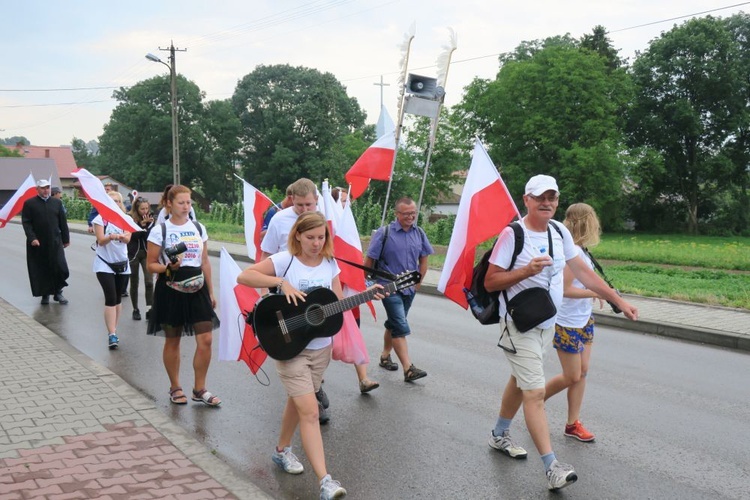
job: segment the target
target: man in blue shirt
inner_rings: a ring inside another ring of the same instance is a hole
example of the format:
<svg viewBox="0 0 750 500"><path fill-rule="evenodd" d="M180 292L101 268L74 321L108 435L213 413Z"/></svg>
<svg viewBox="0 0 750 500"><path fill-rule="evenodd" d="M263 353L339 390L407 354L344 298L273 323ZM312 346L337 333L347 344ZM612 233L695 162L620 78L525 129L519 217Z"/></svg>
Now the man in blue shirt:
<svg viewBox="0 0 750 500"><path fill-rule="evenodd" d="M396 220L388 225L380 228L373 236L365 259L365 265L397 275L403 272L418 269L424 279L428 266L428 257L434 251L423 230L415 225L417 213L416 206L412 198L402 197L395 204ZM410 382L427 376L426 372L414 366L410 360L406 338L411 332L407 319L408 312L421 283L413 287L401 290L383 299L383 303L387 316L384 335L384 347L380 357L380 366L388 370L395 371L399 365L391 360L391 351L395 350L396 354L404 368L405 381ZM389 281L377 277L378 282L382 284Z"/></svg>

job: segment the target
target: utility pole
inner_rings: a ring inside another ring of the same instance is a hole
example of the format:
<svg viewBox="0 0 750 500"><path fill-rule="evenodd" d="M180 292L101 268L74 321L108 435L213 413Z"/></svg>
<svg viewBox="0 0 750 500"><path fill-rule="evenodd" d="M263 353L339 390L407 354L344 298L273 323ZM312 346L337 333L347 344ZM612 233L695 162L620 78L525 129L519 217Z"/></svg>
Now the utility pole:
<svg viewBox="0 0 750 500"><path fill-rule="evenodd" d="M179 49L175 48L171 40L170 47L166 48L159 47L159 50L170 52L169 63L170 74L171 94L172 122L173 163L173 184L176 185L180 184L180 166L179 155L180 157L179 142L177 85L177 77L175 52L180 51L184 52L188 49Z"/></svg>

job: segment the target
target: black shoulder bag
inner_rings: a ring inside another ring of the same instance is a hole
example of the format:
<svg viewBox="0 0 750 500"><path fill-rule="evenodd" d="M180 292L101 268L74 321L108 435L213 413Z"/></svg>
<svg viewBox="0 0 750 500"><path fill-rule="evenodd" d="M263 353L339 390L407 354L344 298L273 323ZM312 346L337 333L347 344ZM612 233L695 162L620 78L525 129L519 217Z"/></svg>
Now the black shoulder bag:
<svg viewBox="0 0 750 500"><path fill-rule="evenodd" d="M506 315L510 315L517 330L522 333L530 330L540 324L556 315L557 310L552 300L548 289L540 287L533 287L524 290L515 295L511 300L508 300L507 291L503 290L503 296L506 303ZM547 230L549 245L549 256L554 259L554 253L551 232L548 226Z"/></svg>
<svg viewBox="0 0 750 500"><path fill-rule="evenodd" d="M602 278L617 294L619 296L622 294L617 290L606 276L603 269L590 252L587 248L583 247L581 248L591 261L595 268ZM611 308L614 314L619 314L623 312L611 301L607 301Z"/></svg>

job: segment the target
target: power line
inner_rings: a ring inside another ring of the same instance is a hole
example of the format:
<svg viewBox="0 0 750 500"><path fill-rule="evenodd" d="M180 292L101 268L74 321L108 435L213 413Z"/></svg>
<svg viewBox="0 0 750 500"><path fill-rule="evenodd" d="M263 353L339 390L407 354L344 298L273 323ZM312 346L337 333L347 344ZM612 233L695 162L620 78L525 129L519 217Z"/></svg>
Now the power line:
<svg viewBox="0 0 750 500"><path fill-rule="evenodd" d="M13 108L36 107L63 106L72 105L86 104L106 102L110 102L112 99L106 100L83 101L73 102L54 103L40 104L13 105L0 105L0 108Z"/></svg>
<svg viewBox="0 0 750 500"><path fill-rule="evenodd" d="M736 4L695 13L671 18L653 22L638 25L620 29L611 31L607 33L615 33L639 28L672 21L686 18L693 17L718 11L728 9L745 5L750 4L750 2L745 2Z"/></svg>
<svg viewBox="0 0 750 500"><path fill-rule="evenodd" d="M607 32L607 34L620 32L634 29L663 23L686 18L693 17L718 11L750 4L750 1L737 4L731 5L694 13L647 23L619 29ZM452 60L450 64L456 64L478 60L493 57L498 57L504 53L502 52L461 59ZM386 72L351 78L341 80L342 83L366 79L377 78L380 74L387 75L398 74L398 71ZM410 70L430 69L434 66L424 66L417 68L410 68Z"/></svg>
<svg viewBox="0 0 750 500"><path fill-rule="evenodd" d="M198 46L202 39L206 43L236 36L246 32L259 30L288 21L297 19L303 14L307 14L321 12L344 3L348 3L353 0L330 0L329 3L313 7L318 2L314 2L295 8L286 10L260 19L252 23L241 24L225 30L212 33L194 39ZM698 12L608 31L608 34L621 32L673 21L702 15L738 7L750 4L749 1ZM47 89L0 89L0 92L42 92L119 89L126 86L100 86L94 87L55 88ZM48 106L73 105L106 102L112 101L108 100L45 104L13 105L0 106L2 108L41 107ZM381 75L399 74L398 70L340 80L342 83L379 77ZM502 52L454 60L451 64L458 64L487 58L500 56ZM423 66L413 70L429 69L433 66Z"/></svg>
<svg viewBox="0 0 750 500"><path fill-rule="evenodd" d="M87 87L65 88L38 89L0 89L0 92L47 92L70 91L98 90L109 89L115 89L120 87L110 86L101 86L99 87Z"/></svg>

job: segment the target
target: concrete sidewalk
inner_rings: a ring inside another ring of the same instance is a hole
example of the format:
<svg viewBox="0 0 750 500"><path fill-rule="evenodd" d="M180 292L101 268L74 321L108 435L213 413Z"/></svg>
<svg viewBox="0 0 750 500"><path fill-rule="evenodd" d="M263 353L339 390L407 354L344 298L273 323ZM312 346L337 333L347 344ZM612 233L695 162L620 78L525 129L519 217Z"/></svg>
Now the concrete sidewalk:
<svg viewBox="0 0 750 500"><path fill-rule="evenodd" d="M242 475L214 456L209 450L157 409L154 404L112 372L80 353L55 334L0 298L0 382L0 500L35 498L58 499L120 498L125 499L175 498L184 499L222 498L259 499L271 498ZM633 296L627 296L639 308L641 319L633 323L608 311L596 314L600 324L709 344L750 351L750 311L739 310ZM209 254L216 256L224 246L237 261L248 263L245 245L209 241ZM438 295L436 287L441 272L429 270L421 291ZM85 224L71 224L71 230L86 233Z"/></svg>

